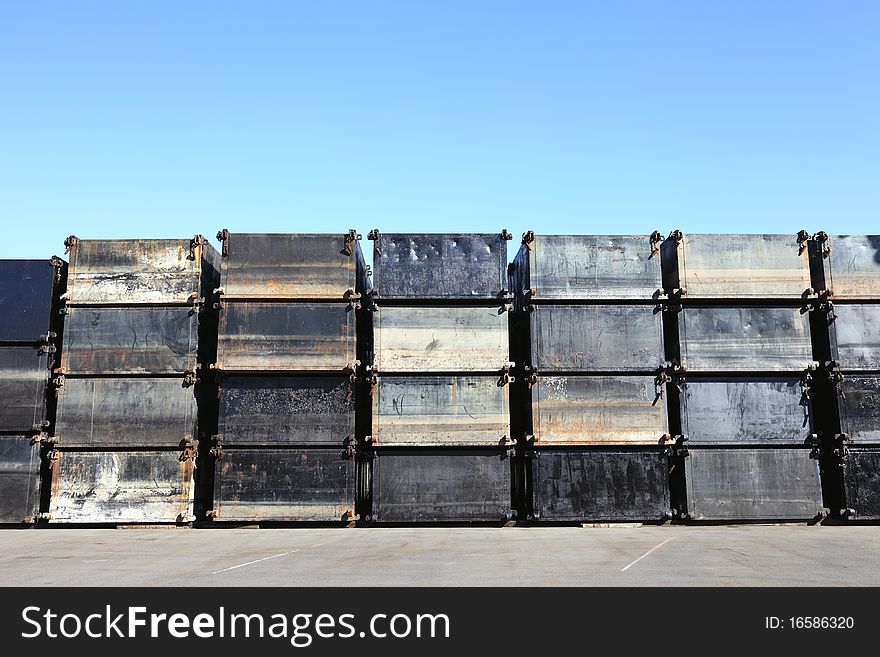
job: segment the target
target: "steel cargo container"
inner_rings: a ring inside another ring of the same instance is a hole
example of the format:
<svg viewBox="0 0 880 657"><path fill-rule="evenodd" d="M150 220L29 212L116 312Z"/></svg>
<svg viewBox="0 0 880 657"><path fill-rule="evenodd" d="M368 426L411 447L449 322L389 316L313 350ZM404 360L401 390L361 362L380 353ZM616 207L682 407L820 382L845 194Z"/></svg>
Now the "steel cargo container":
<svg viewBox="0 0 880 657"><path fill-rule="evenodd" d="M834 300L880 300L880 235L834 235L826 243L830 248L825 259L825 267L826 287L832 292Z"/></svg>
<svg viewBox="0 0 880 657"><path fill-rule="evenodd" d="M862 444L867 444L871 443L880 445L880 374L868 375L860 375L848 374L838 384L838 405L841 429L851 441Z"/></svg>
<svg viewBox="0 0 880 657"><path fill-rule="evenodd" d="M47 416L46 398L49 381L49 355L45 347L22 345L13 346L5 345L0 347L0 422L0 431L25 432L41 429L41 424Z"/></svg>
<svg viewBox="0 0 880 657"><path fill-rule="evenodd" d="M61 277L65 264L58 257L51 260L0 260L0 341L29 342L45 341L49 332L54 331L55 319L52 315L53 297L57 291L56 285Z"/></svg>
<svg viewBox="0 0 880 657"><path fill-rule="evenodd" d="M843 480L846 504L847 508L851 510L851 517L857 520L875 520L880 519L880 447L849 447L848 452L843 460Z"/></svg>
<svg viewBox="0 0 880 657"><path fill-rule="evenodd" d="M33 523L39 511L40 497L40 443L32 435L0 435L0 523Z"/></svg>
<svg viewBox="0 0 880 657"><path fill-rule="evenodd" d="M868 304L840 304L835 305L832 312L830 325L830 336L833 359L837 361L844 371L865 370L880 371L880 303Z"/></svg>

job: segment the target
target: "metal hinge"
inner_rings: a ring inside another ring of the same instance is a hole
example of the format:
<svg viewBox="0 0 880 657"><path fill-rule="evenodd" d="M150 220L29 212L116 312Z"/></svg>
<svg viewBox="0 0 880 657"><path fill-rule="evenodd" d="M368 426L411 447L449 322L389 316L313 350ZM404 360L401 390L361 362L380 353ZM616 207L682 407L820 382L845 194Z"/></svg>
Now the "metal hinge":
<svg viewBox="0 0 880 657"><path fill-rule="evenodd" d="M51 379L51 383L57 390L63 387L65 383L65 377L64 373L56 373L54 377Z"/></svg>
<svg viewBox="0 0 880 657"><path fill-rule="evenodd" d="M46 455L47 462L50 470L54 469L55 465L60 457L60 451L56 449L50 449Z"/></svg>
<svg viewBox="0 0 880 657"><path fill-rule="evenodd" d="M800 384L802 391L802 400L811 400L811 395L813 379L812 370L808 368L803 374L801 378Z"/></svg>
<svg viewBox="0 0 880 657"><path fill-rule="evenodd" d="M342 253L348 256L353 255L353 249L352 244L357 241L363 237L354 229L350 229L348 233L344 237L344 243Z"/></svg>
<svg viewBox="0 0 880 657"><path fill-rule="evenodd" d="M654 230L651 235L649 239L651 248L650 258L660 253L660 245L663 240L662 235L659 230Z"/></svg>
<svg viewBox="0 0 880 657"><path fill-rule="evenodd" d="M513 236L506 228L504 229L503 229L500 235L503 240L507 241L512 240Z"/></svg>
<svg viewBox="0 0 880 657"><path fill-rule="evenodd" d="M515 378L509 375L510 370L515 366L515 362L507 362L502 365L502 372L498 382L499 387L515 382Z"/></svg>
<svg viewBox="0 0 880 657"><path fill-rule="evenodd" d="M813 235L813 240L819 242L822 246L822 255L823 259L828 258L831 252L831 248L829 236L825 231L819 231Z"/></svg>
<svg viewBox="0 0 880 657"><path fill-rule="evenodd" d="M668 238L678 243L679 243L683 240L684 236L683 232L679 229L675 229L669 233Z"/></svg>
<svg viewBox="0 0 880 657"><path fill-rule="evenodd" d="M379 237L380 237L380 233L379 229L371 229L368 233L368 240L373 241L378 241Z"/></svg>
<svg viewBox="0 0 880 657"><path fill-rule="evenodd" d="M49 344L41 345L38 351L42 354L44 353L47 354L55 354L57 350L54 344Z"/></svg>
<svg viewBox="0 0 880 657"><path fill-rule="evenodd" d="M229 253L229 229L224 228L216 233L216 239L221 242L221 255L224 257L228 257Z"/></svg>
<svg viewBox="0 0 880 657"><path fill-rule="evenodd" d="M189 371L184 374L182 383L182 387L187 388L199 383L201 380L197 376L195 372Z"/></svg>
<svg viewBox="0 0 880 657"><path fill-rule="evenodd" d="M827 313L829 323L834 322L838 317L834 311L834 304L829 300L825 299L818 304L817 309L818 311Z"/></svg>
<svg viewBox="0 0 880 657"><path fill-rule="evenodd" d="M40 337L40 342L52 342L59 335L54 331L47 331L42 335Z"/></svg>
<svg viewBox="0 0 880 657"><path fill-rule="evenodd" d="M656 404L659 400L663 399L664 392L664 384L672 382L672 378L664 369L656 375L654 380L655 392L655 398L653 404Z"/></svg>
<svg viewBox="0 0 880 657"><path fill-rule="evenodd" d="M531 229L522 234L522 243L527 245L535 241L535 234Z"/></svg>
<svg viewBox="0 0 880 657"><path fill-rule="evenodd" d="M200 234L196 234L190 241L189 251L190 251L188 258L190 260L196 260L198 257L197 253L202 245L204 241L204 237Z"/></svg>
<svg viewBox="0 0 880 657"><path fill-rule="evenodd" d="M803 229L797 233L797 241L799 249L798 255L801 255L806 248L807 248L810 237L810 234L807 230Z"/></svg>
<svg viewBox="0 0 880 657"><path fill-rule="evenodd" d="M74 235L70 235L64 240L65 254L71 252L78 242L79 238Z"/></svg>
<svg viewBox="0 0 880 657"><path fill-rule="evenodd" d="M54 281L56 284L61 282L61 273L65 263L59 256L53 255L49 260L51 266L55 269L54 274Z"/></svg>
<svg viewBox="0 0 880 657"><path fill-rule="evenodd" d="M190 436L186 436L181 442L181 446L183 450L179 457L179 462L184 462L191 459L196 463L198 456L198 451L199 441L194 439Z"/></svg>
<svg viewBox="0 0 880 657"><path fill-rule="evenodd" d="M537 385L539 378L537 373L532 373L525 378L526 382L529 388L531 388Z"/></svg>
<svg viewBox="0 0 880 657"><path fill-rule="evenodd" d="M361 302L360 304L361 295L352 288L348 288L343 295L343 298L348 301L349 308L357 310L361 308Z"/></svg>

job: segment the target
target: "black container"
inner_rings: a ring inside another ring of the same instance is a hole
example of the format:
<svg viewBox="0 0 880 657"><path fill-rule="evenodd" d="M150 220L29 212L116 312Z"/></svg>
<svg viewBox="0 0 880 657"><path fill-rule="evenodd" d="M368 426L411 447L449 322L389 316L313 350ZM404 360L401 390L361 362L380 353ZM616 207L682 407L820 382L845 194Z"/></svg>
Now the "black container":
<svg viewBox="0 0 880 657"><path fill-rule="evenodd" d="M45 345L5 345L0 347L0 413L0 431L20 432L43 431L42 422L47 419L46 397L49 380L49 354Z"/></svg>
<svg viewBox="0 0 880 657"><path fill-rule="evenodd" d="M832 356L845 372L860 371L880 371L880 302L876 303L836 303L830 315L829 331L831 344Z"/></svg>
<svg viewBox="0 0 880 657"><path fill-rule="evenodd" d="M861 444L875 444L880 445L880 373L876 374L846 374L838 385L838 404L841 429L847 436L850 441Z"/></svg>
<svg viewBox="0 0 880 657"><path fill-rule="evenodd" d="M843 477L846 505L852 518L859 520L875 520L880 519L880 446L872 447L850 447L847 454L843 460Z"/></svg>
<svg viewBox="0 0 880 657"><path fill-rule="evenodd" d="M40 497L40 446L32 434L26 435L17 435L1 434L0 439L0 523L33 523L39 513Z"/></svg>
<svg viewBox="0 0 880 657"><path fill-rule="evenodd" d="M54 330L55 320L52 313L54 297L58 291L56 286L66 265L58 258L51 260L0 260L0 341L29 342L45 341L47 333Z"/></svg>

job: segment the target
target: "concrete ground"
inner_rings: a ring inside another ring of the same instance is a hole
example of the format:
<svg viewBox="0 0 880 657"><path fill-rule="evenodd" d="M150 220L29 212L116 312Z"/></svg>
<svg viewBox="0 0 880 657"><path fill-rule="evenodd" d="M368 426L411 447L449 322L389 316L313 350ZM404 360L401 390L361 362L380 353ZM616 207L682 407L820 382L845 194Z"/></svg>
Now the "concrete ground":
<svg viewBox="0 0 880 657"><path fill-rule="evenodd" d="M0 586L247 586L251 585L324 586L477 586L482 585L609 586L739 586L880 585L880 526L668 526L633 527L375 528L301 529L60 529L0 530Z"/></svg>

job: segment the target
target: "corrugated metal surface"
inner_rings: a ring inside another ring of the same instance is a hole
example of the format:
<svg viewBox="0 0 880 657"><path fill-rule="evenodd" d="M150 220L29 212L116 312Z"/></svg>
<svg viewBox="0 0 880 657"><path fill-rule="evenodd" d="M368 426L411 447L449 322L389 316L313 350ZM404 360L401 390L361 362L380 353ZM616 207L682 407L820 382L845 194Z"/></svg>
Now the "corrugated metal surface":
<svg viewBox="0 0 880 657"><path fill-rule="evenodd" d="M498 376L380 376L373 390L372 435L373 443L382 446L413 446L496 445L503 444L510 435L510 420L508 411L509 385L499 386Z"/></svg>
<svg viewBox="0 0 880 657"><path fill-rule="evenodd" d="M540 372L588 371L635 371L650 372L655 370L664 362L663 339L661 316L654 306L628 305L536 305L531 315L531 354L532 366Z"/></svg>
<svg viewBox="0 0 880 657"><path fill-rule="evenodd" d="M508 316L500 307L406 307L387 306L377 308L374 319L375 367L381 372L499 372L509 359Z"/></svg>
<svg viewBox="0 0 880 657"><path fill-rule="evenodd" d="M843 477L847 508L854 510L854 519L861 520L880 519L880 447L863 448L857 447L850 447L847 455L843 462Z"/></svg>
<svg viewBox="0 0 880 657"><path fill-rule="evenodd" d="M804 445L813 431L811 414L812 404L804 395L801 377L753 377L743 378L721 377L688 377L681 398L682 429L688 436L690 445L709 444L775 444Z"/></svg>
<svg viewBox="0 0 880 657"><path fill-rule="evenodd" d="M375 288L382 299L498 299L507 287L507 241L499 234L390 234L380 233L375 241L373 263Z"/></svg>
<svg viewBox="0 0 880 657"><path fill-rule="evenodd" d="M355 500L355 460L340 449L224 449L215 469L214 508L217 520L237 521L252 520L262 521L281 520L286 521L309 520L337 521L353 519Z"/></svg>
<svg viewBox="0 0 880 657"><path fill-rule="evenodd" d="M689 512L694 519L703 520L808 519L816 517L822 508L818 461L810 459L810 449L777 448L701 448L690 450L685 462L686 468Z"/></svg>
<svg viewBox="0 0 880 657"><path fill-rule="evenodd" d="M540 376L532 388L533 420L534 435L537 443L569 445L586 444L634 444L657 445L665 442L663 437L668 431L666 395L659 395L665 385L648 376Z"/></svg>
<svg viewBox="0 0 880 657"><path fill-rule="evenodd" d="M29 523L34 521L39 510L40 492L40 444L34 441L32 435L1 435L0 440L0 523Z"/></svg>
<svg viewBox="0 0 880 657"><path fill-rule="evenodd" d="M685 307L679 315L681 355L683 363L689 371L802 371L813 361L808 313L802 313L801 309L792 307Z"/></svg>
<svg viewBox="0 0 880 657"><path fill-rule="evenodd" d="M347 304L325 303L258 303L236 302L226 304L221 313L218 348L218 368L237 371L342 371L356 360L356 312Z"/></svg>
<svg viewBox="0 0 880 657"><path fill-rule="evenodd" d="M841 428L844 433L848 434L850 440L860 443L873 443L880 444L880 374L870 375L861 375L847 374L838 385L838 405L840 412Z"/></svg>
<svg viewBox="0 0 880 657"><path fill-rule="evenodd" d="M219 429L223 445L332 445L341 448L348 438L354 439L355 423L354 385L347 376L284 376L270 377L225 375L221 381L221 393L219 399Z"/></svg>
<svg viewBox="0 0 880 657"><path fill-rule="evenodd" d="M38 341L50 330L52 298L56 270L49 260L0 260L0 341Z"/></svg>
<svg viewBox="0 0 880 657"><path fill-rule="evenodd" d="M51 522L104 523L127 522L173 522L190 518L193 495L193 459L183 457L180 451L153 451L60 451L52 469L52 491L50 511Z"/></svg>
<svg viewBox="0 0 880 657"><path fill-rule="evenodd" d="M46 415L46 397L49 378L48 355L38 346L13 346L5 345L0 348L0 424L0 431L26 432L31 430L41 422Z"/></svg>
<svg viewBox="0 0 880 657"><path fill-rule="evenodd" d="M833 314L837 316L830 324L832 351L834 357L845 371L858 370L880 370L880 303L872 304L841 304L835 304Z"/></svg>
<svg viewBox="0 0 880 657"><path fill-rule="evenodd" d="M486 521L502 521L511 516L511 462L507 449L477 450L390 449L378 451L373 463L373 513L376 520L390 522Z"/></svg>
<svg viewBox="0 0 880 657"><path fill-rule="evenodd" d="M833 299L880 299L880 235L835 235L830 238L830 253L825 261L826 277L833 292Z"/></svg>
<svg viewBox="0 0 880 657"><path fill-rule="evenodd" d="M669 483L667 457L663 448L656 448L639 450L591 449L560 449L536 450L534 459L533 482L535 513L541 520L564 521L607 520L612 521L659 520L670 514Z"/></svg>

